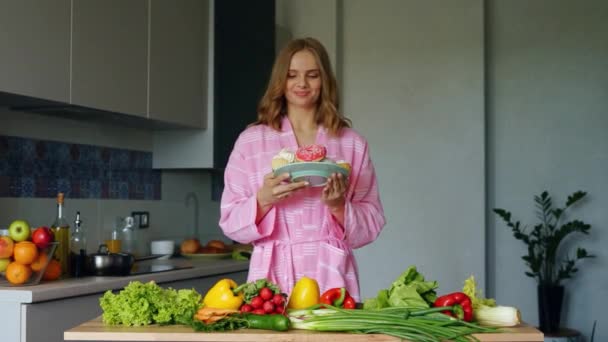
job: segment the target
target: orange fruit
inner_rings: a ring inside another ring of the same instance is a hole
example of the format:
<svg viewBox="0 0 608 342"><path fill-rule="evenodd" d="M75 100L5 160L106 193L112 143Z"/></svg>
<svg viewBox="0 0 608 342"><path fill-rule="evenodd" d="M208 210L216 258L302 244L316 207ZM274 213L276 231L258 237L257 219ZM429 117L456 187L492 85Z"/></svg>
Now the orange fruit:
<svg viewBox="0 0 608 342"><path fill-rule="evenodd" d="M15 284L22 284L26 282L30 277L32 273L31 269L28 265L24 265L16 262L11 262L7 267L5 274L6 278L10 283Z"/></svg>
<svg viewBox="0 0 608 342"><path fill-rule="evenodd" d="M43 252L41 252L36 259L32 262L30 266L32 270L37 272L42 270L47 262L48 258L47 254Z"/></svg>
<svg viewBox="0 0 608 342"><path fill-rule="evenodd" d="M58 260L52 259L51 259L46 269L42 279L45 280L54 280L58 279L61 275L61 265Z"/></svg>
<svg viewBox="0 0 608 342"><path fill-rule="evenodd" d="M38 256L38 250L35 244L30 241L22 241L15 244L13 252L13 257L16 262L21 264L28 265L34 262Z"/></svg>

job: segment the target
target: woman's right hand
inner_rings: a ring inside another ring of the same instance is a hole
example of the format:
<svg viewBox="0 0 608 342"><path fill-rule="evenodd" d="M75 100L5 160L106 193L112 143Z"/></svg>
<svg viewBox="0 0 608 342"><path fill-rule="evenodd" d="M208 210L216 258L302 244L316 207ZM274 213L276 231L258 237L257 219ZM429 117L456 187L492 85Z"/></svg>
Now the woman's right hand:
<svg viewBox="0 0 608 342"><path fill-rule="evenodd" d="M287 183L283 183L290 178L290 174L286 173L276 176L272 172L265 175L263 186L257 191L257 200L259 208L263 211L267 211L276 203L291 196L295 192L308 186L308 182L304 181Z"/></svg>

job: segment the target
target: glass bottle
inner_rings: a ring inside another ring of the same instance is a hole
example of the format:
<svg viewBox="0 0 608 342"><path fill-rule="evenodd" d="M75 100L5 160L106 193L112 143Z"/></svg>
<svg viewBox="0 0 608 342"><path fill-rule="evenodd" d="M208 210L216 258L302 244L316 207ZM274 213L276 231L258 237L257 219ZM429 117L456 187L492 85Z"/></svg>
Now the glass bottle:
<svg viewBox="0 0 608 342"><path fill-rule="evenodd" d="M84 230L82 226L82 221L80 218L80 212L77 212L75 221L74 230L71 236L70 247L70 275L73 277L81 277L85 275L86 250L86 235Z"/></svg>
<svg viewBox="0 0 608 342"><path fill-rule="evenodd" d="M128 253L136 255L136 241L135 237L134 218L128 215L124 220L124 227L122 230L122 250L124 253Z"/></svg>
<svg viewBox="0 0 608 342"><path fill-rule="evenodd" d="M58 193L57 198L57 215L54 222L51 227L55 237L55 241L59 243L54 254L54 258L58 260L61 266L62 272L62 277L70 274L69 262L70 242L70 227L63 214L64 200L64 193Z"/></svg>
<svg viewBox="0 0 608 342"><path fill-rule="evenodd" d="M116 217L112 229L109 234L105 240L105 244L107 248L110 253L120 253L122 250L122 243L121 236L122 230L124 226L124 217Z"/></svg>

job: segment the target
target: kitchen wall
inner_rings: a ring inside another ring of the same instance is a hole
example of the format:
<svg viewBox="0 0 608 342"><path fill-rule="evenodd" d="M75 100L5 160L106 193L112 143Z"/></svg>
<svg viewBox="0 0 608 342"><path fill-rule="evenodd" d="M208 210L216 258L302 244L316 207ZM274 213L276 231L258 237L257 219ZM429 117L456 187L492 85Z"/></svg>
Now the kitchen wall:
<svg viewBox="0 0 608 342"><path fill-rule="evenodd" d="M343 112L353 120L354 128L367 137L377 173L387 224L377 241L356 251L363 297L374 297L378 290L387 287L410 265L415 265L427 278L440 281L442 292L460 288L464 279L473 274L483 286L485 277L484 260L484 199L483 42L483 11L478 0L454 2L414 1L319 1L304 2L311 7L338 7L336 19L323 15L312 19L313 9L302 10L303 2L277 1L278 13L307 13L306 20L298 20L294 28L297 37L317 34L317 26L333 27L341 23L330 35L326 33L319 38L338 59ZM277 22L288 28L288 18L277 16Z"/></svg>
<svg viewBox="0 0 608 342"><path fill-rule="evenodd" d="M140 246L143 254L148 251L148 241L155 239L172 239L178 243L185 238L195 235L195 214L198 214L198 236L202 241L214 238L224 239L217 223L219 219L219 203L210 200L211 188L209 173L203 171L192 170L188 171L162 171L162 199L158 201L80 199L66 199L66 215L70 222L74 221L75 212L80 210L87 233L89 250L94 251L100 242L104 240L112 227L115 217L129 215L131 211L150 211L150 227L138 230ZM152 151L152 131L145 129L133 128L104 123L95 123L34 114L9 111L5 108L0 108L0 135L8 135L32 138L146 151ZM6 227L13 219L26 219L33 226L48 225L52 223L56 213L56 203L54 198L0 198L0 227ZM191 199L187 205L186 198L192 191L198 200L198 211L195 211L195 201Z"/></svg>
<svg viewBox="0 0 608 342"><path fill-rule="evenodd" d="M474 1L382 0L372 2L361 0L309 1L277 0L278 42L287 37L318 36L337 58L344 112L369 140L388 223L377 242L357 251L363 296L373 296L378 289L387 286L407 265L417 264L428 278L439 280L442 292L452 290L471 274L475 274L490 296L507 305L520 307L525 321L537 325L536 283L524 275L524 246L490 210L495 207L507 208L525 222L536 223L532 197L547 188L560 205L567 195L579 189L589 191L589 199L572 214L593 225L591 236L569 241L569 246L582 245L598 256L580 265L577 277L568 282L562 324L581 331L588 339L594 319L599 321L596 341L608 340L607 322L600 309L608 304L608 278L605 247L608 198L604 196L608 186L608 48L608 3L601 0ZM329 19L326 13L315 15L317 8L336 7L336 16ZM319 25L330 29L319 33Z"/></svg>
<svg viewBox="0 0 608 342"><path fill-rule="evenodd" d="M565 325L580 330L588 336L594 320L599 320L596 341L608 341L608 324L602 308L608 304L608 253L606 247L608 236L608 171L608 2L599 0L571 1L496 1L488 2L488 109L486 118L488 125L488 206L508 209L522 221L531 224L538 222L534 215L533 196L547 190L553 195L554 203L563 206L568 195L579 189L588 192L588 199L573 211L571 218L579 218L592 225L590 237L580 236L567 242L572 257L577 245L585 247L598 257L583 262L576 277L566 282ZM501 300L516 304L536 322L536 283L524 275L525 267L520 257L526 253L524 244L515 240L507 227L493 216L488 221L488 250L489 290Z"/></svg>

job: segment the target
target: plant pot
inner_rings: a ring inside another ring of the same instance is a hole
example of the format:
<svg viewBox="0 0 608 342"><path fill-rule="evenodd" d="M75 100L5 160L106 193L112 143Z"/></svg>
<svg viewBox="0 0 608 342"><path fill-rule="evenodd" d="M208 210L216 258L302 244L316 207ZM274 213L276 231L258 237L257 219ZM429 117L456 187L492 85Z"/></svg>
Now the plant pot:
<svg viewBox="0 0 608 342"><path fill-rule="evenodd" d="M560 326L561 311L564 293L564 287L557 285L538 285L537 289L538 294L539 329L544 333L554 333L558 331Z"/></svg>

